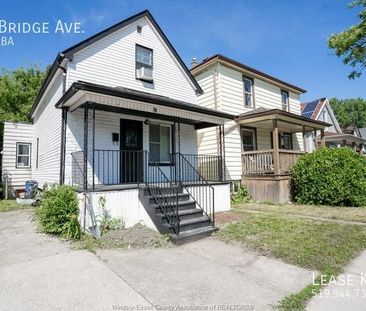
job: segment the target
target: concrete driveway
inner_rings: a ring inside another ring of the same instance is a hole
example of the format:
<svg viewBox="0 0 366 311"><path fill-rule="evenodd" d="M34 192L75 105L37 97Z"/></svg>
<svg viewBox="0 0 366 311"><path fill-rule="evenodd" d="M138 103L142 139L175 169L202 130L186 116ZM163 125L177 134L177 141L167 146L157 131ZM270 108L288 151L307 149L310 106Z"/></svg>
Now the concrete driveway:
<svg viewBox="0 0 366 311"><path fill-rule="evenodd" d="M127 310L124 306L135 306L139 308L146 308L151 305L165 307L178 306L194 306L203 309L205 305L215 305L217 310L240 304L240 310L271 310L272 306L288 294L299 290L312 282L312 272L285 263L281 261L257 255L241 247L229 245L213 239L207 239L179 247L164 249L122 250L99 250L96 255L86 251L72 250L68 244L42 234L36 233L28 212L9 212L0 214L0 310Z"/></svg>

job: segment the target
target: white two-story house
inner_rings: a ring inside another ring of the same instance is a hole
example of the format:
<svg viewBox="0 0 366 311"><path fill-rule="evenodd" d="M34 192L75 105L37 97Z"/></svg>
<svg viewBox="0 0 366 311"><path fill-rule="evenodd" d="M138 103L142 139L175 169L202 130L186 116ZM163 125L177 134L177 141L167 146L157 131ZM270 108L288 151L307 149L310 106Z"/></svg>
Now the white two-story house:
<svg viewBox="0 0 366 311"><path fill-rule="evenodd" d="M241 182L246 185L251 195L259 201L286 202L290 199L289 179L290 180L289 170L298 158L306 149L306 137L308 132L320 131L321 135L319 142L324 145L324 128L329 124L322 121L309 119L301 116L300 95L307 91L303 89L221 55L215 55L204 60L198 64L193 62L191 72L203 90L203 94L198 96L198 104L203 107L235 115L235 119L225 121L224 128L224 143L219 145L220 129L206 128L198 131L198 148L200 153L216 155L220 154L224 148L226 180Z"/></svg>
<svg viewBox="0 0 366 311"><path fill-rule="evenodd" d="M152 228L171 234L176 242L211 233L214 229L214 219L215 211L230 209L230 195L229 184L225 182L223 153L212 155L198 154L197 131L208 128L222 129L226 121L234 118L233 114L198 105L197 98L203 91L159 26L148 11L143 11L59 53L56 58L31 110L32 125L5 123L3 179L9 189L22 187L27 179L36 180L41 187L46 183L56 183L74 185L80 193L81 222L84 227L93 231L96 225L94 216L101 212L98 202L102 195L106 200L105 208L112 217L122 217L128 227L141 222Z"/></svg>

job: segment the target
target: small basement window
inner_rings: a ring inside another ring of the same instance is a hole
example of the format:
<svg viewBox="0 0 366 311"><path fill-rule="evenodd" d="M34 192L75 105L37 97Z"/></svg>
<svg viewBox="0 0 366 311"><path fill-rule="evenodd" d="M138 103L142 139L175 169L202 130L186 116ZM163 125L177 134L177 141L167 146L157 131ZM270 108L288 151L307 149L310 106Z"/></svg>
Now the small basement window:
<svg viewBox="0 0 366 311"><path fill-rule="evenodd" d="M16 148L16 167L19 168L30 168L30 160L31 144L29 143L17 143Z"/></svg>

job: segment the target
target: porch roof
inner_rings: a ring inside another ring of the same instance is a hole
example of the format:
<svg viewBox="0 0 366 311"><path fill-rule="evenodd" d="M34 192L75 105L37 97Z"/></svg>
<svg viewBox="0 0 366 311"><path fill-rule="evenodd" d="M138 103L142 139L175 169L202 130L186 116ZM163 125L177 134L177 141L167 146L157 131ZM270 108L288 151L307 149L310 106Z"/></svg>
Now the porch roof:
<svg viewBox="0 0 366 311"><path fill-rule="evenodd" d="M366 139L364 139L360 137L355 136L351 134L347 134L343 133L339 134L340 133L325 132L325 141L329 143L338 143L342 144L344 140L345 142L346 140L346 144L351 144L353 143L358 144L364 144L366 143Z"/></svg>
<svg viewBox="0 0 366 311"><path fill-rule="evenodd" d="M325 128L331 126L331 124L321 121L309 119L296 114L285 111L278 109L274 109L258 108L248 112L244 113L235 117L236 122L241 125L254 126L256 127L272 129L273 126L272 121L277 119L279 126L279 130L286 132L302 132L304 127L306 131L315 130L320 130Z"/></svg>
<svg viewBox="0 0 366 311"><path fill-rule="evenodd" d="M178 122L191 124L195 125L196 129L201 128L224 124L225 120L234 120L235 116L230 114L198 106L198 105L177 100L167 97L122 87L112 87L80 81L73 83L56 104L56 108L68 107L72 111L86 104L94 105L95 109L120 113L159 118L169 120L174 120Z"/></svg>

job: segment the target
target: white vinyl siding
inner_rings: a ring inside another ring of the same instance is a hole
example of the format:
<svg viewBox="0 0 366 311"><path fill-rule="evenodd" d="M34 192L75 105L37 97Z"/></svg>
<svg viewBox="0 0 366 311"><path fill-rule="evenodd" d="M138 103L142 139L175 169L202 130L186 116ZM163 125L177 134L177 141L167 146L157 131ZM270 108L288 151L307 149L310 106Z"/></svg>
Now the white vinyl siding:
<svg viewBox="0 0 366 311"><path fill-rule="evenodd" d="M34 119L34 129L33 146L37 146L37 138L39 138L38 153L38 168L36 164L37 155L36 157L37 148L32 148L33 157L32 158L32 179L36 180L42 188L45 183L58 183L60 176L60 156L61 134L61 109L56 109L55 104L62 95L62 75L59 75L55 82L52 86L45 99L44 104L38 111Z"/></svg>
<svg viewBox="0 0 366 311"><path fill-rule="evenodd" d="M192 103L196 103L196 94L193 84L147 18L142 18L98 41L75 54L72 61L68 66L68 87L74 82L79 80L114 87L124 87L160 95ZM135 52L136 44L153 49L153 70L154 84L148 83L136 79L136 72L135 63L136 59ZM137 25L142 26L142 33L137 33Z"/></svg>
<svg viewBox="0 0 366 311"><path fill-rule="evenodd" d="M200 105L235 115L237 115L254 110L244 106L244 93L243 72L236 70L221 63L216 63L195 77L206 94L198 96L197 102ZM242 176L241 143L240 127L233 121L225 122L225 154L226 174L227 180L240 180ZM253 78L253 95L255 108L282 109L281 98L281 88L276 85L258 78ZM203 129L198 132L198 149L200 154L217 154L217 137L215 129ZM266 129L256 128L257 132L257 150L271 149L271 131ZM289 92L289 112L301 115L300 104L300 97L298 93ZM302 150L303 146L301 133L292 134L292 142L294 150ZM216 87L216 92L217 104L215 108L213 94L214 86L213 71L217 70ZM249 76L246 72L244 75Z"/></svg>
<svg viewBox="0 0 366 311"><path fill-rule="evenodd" d="M33 137L33 125L31 124L16 123L10 122L5 122L4 125L3 156L2 170L3 178L7 175L10 187L19 188L23 188L26 181L31 179L31 167L16 167L17 157L17 143L22 143L31 144Z"/></svg>

